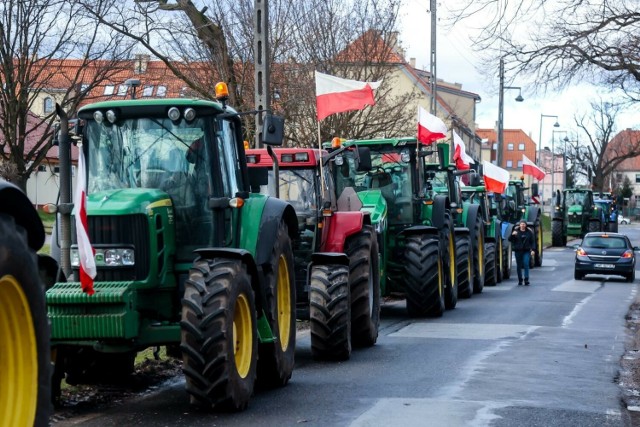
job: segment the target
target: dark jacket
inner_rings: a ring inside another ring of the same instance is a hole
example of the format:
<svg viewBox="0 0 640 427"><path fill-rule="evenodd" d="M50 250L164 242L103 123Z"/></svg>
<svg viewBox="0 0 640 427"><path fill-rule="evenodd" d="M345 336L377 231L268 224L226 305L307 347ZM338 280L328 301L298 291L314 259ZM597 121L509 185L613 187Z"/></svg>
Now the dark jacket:
<svg viewBox="0 0 640 427"><path fill-rule="evenodd" d="M512 244L512 250L515 252L526 252L530 251L534 249L534 236L532 231L528 228L522 232L517 225L514 229L518 233L515 235L510 235L509 239Z"/></svg>

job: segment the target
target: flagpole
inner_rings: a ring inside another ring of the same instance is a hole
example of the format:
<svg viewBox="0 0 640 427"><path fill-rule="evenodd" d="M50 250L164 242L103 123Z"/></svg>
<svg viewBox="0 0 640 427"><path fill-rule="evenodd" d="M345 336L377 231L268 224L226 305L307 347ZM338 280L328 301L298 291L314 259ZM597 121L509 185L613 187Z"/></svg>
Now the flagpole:
<svg viewBox="0 0 640 427"><path fill-rule="evenodd" d="M319 149L318 156L320 160L319 162L320 174L321 199L322 200L324 200L325 196L324 191L324 175L322 157L322 147L320 126L320 122L318 119L317 123L317 127L318 147Z"/></svg>

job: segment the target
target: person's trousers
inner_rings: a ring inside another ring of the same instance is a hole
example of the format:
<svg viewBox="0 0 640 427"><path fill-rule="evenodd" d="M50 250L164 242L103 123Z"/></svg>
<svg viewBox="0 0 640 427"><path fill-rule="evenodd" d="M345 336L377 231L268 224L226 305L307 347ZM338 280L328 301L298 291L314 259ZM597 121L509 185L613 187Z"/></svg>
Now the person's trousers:
<svg viewBox="0 0 640 427"><path fill-rule="evenodd" d="M523 278L524 277L524 280L528 282L529 278L530 251L523 251L525 252L517 251L519 252L514 252L516 263L517 274L519 282L522 282ZM522 270L524 270L524 276L523 275Z"/></svg>

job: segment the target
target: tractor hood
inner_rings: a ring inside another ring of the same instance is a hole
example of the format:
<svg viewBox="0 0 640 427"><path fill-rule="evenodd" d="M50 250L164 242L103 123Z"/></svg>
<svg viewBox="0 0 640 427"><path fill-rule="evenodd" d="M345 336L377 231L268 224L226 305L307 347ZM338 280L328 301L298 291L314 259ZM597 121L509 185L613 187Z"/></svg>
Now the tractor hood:
<svg viewBox="0 0 640 427"><path fill-rule="evenodd" d="M582 214L583 208L581 205L572 205L568 207L568 213L573 214Z"/></svg>
<svg viewBox="0 0 640 427"><path fill-rule="evenodd" d="M372 224L378 224L385 220L387 215L387 203L380 190L370 190L366 191L362 191L358 192L358 196L363 206L361 210L370 213L371 216Z"/></svg>
<svg viewBox="0 0 640 427"><path fill-rule="evenodd" d="M172 206L172 202L167 193L156 189L137 188L135 189L120 189L110 190L93 193L88 195L87 206L87 215L116 215L140 213L145 214L151 209L158 206Z"/></svg>

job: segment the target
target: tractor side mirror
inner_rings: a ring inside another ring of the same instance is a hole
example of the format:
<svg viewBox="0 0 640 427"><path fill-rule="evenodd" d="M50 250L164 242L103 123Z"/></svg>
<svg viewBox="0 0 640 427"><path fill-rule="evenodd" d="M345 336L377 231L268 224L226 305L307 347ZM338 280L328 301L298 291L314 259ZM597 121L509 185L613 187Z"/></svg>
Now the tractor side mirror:
<svg viewBox="0 0 640 427"><path fill-rule="evenodd" d="M262 131L262 141L264 144L271 145L280 146L283 144L284 132L284 118L279 116L275 116L271 114L267 113L264 120Z"/></svg>
<svg viewBox="0 0 640 427"><path fill-rule="evenodd" d="M561 194L559 190L556 190L556 203L555 201L556 206L560 206L562 202L561 198Z"/></svg>
<svg viewBox="0 0 640 427"><path fill-rule="evenodd" d="M539 192L538 185L537 183L532 183L530 189L531 187L531 194L533 197L537 197L539 196Z"/></svg>
<svg viewBox="0 0 640 427"><path fill-rule="evenodd" d="M480 175L474 172L471 172L469 176L469 185L472 186L480 186Z"/></svg>
<svg viewBox="0 0 640 427"><path fill-rule="evenodd" d="M369 147L356 147L356 159L355 157L356 165L356 171L361 172L366 172L371 170L372 168L371 155Z"/></svg>

